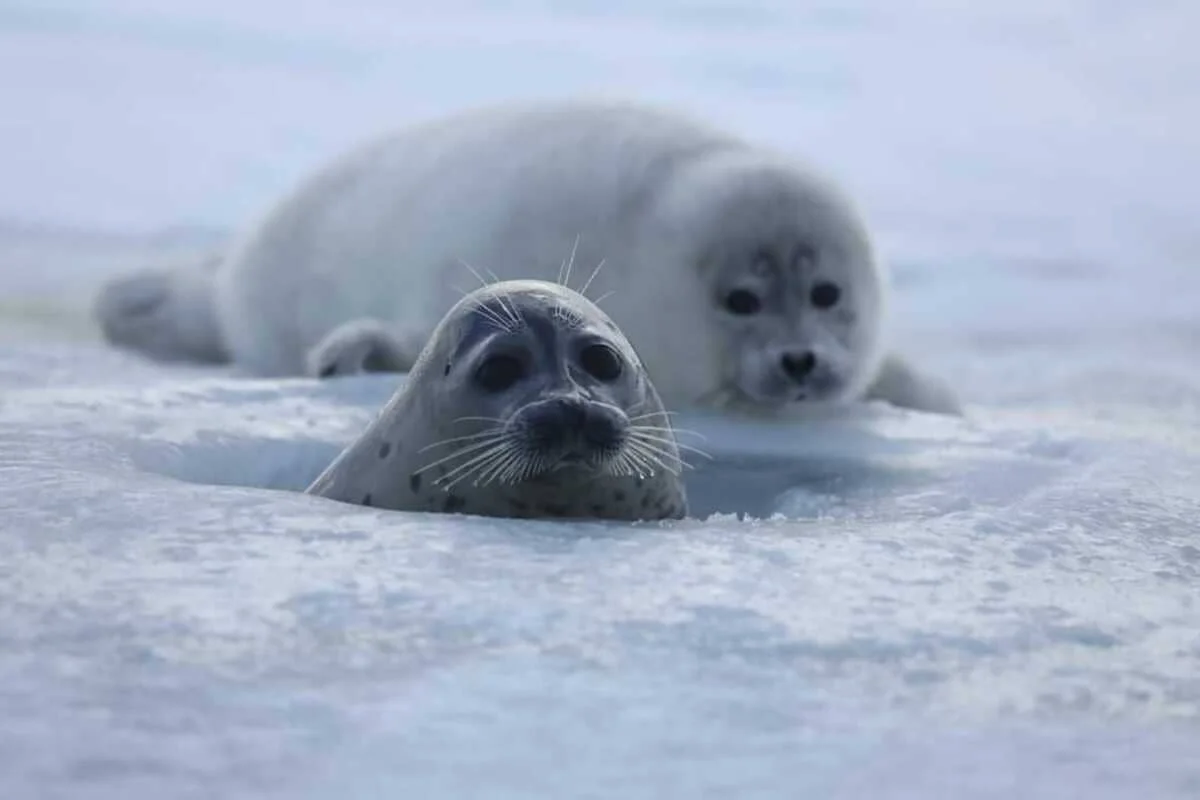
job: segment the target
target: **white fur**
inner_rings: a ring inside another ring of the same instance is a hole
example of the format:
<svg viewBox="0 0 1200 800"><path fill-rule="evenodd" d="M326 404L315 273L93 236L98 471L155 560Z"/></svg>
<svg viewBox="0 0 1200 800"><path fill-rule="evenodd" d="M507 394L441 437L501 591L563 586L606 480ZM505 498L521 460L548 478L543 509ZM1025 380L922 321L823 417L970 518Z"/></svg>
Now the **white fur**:
<svg viewBox="0 0 1200 800"><path fill-rule="evenodd" d="M721 333L712 322L713 300L695 265L702 244L725 235L740 182L761 180L761 172L803 194L809 225L832 229L866 266L857 281L871 284L865 344L850 388L855 398L865 394L884 355L879 335L886 292L864 228L851 206L834 188L801 167L719 131L667 112L616 102L576 102L485 108L413 126L354 151L299 186L238 241L214 279L213 300L224 347L233 361L263 376L310 373L320 348L325 360L338 360L337 346L360 347L345 337L345 324L375 320L388 326L397 342L422 343L452 303L479 283L463 262L490 277L556 279L564 259L577 247L569 285L580 288L601 259L605 265L586 290L590 298L610 294L601 304L638 350L668 407L677 408L710 401L730 371ZM342 345L325 341L339 327ZM920 406L910 391L901 404Z"/></svg>

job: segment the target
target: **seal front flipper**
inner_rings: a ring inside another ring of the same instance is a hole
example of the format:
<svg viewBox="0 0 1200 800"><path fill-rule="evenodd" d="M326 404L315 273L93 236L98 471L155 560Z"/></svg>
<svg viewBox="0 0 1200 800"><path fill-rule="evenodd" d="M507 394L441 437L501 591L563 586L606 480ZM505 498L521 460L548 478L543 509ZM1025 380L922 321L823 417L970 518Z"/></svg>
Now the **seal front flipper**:
<svg viewBox="0 0 1200 800"><path fill-rule="evenodd" d="M327 378L373 372L408 372L415 362L420 350L413 350L413 338L401 335L374 319L358 319L339 325L308 351L306 358L306 374L310 377Z"/></svg>
<svg viewBox="0 0 1200 800"><path fill-rule="evenodd" d="M132 350L159 361L186 361L211 364L225 364L230 360L215 314L212 278L221 260L219 256L209 255L199 264L194 261L168 267L148 268L114 278L101 287L93 308L95 317L105 339L114 345Z"/></svg>
<svg viewBox="0 0 1200 800"><path fill-rule="evenodd" d="M950 387L934 377L920 373L905 359L894 353L889 353L882 363L874 381L863 398L867 400L882 400L898 407L925 412L961 416L963 412L961 403Z"/></svg>

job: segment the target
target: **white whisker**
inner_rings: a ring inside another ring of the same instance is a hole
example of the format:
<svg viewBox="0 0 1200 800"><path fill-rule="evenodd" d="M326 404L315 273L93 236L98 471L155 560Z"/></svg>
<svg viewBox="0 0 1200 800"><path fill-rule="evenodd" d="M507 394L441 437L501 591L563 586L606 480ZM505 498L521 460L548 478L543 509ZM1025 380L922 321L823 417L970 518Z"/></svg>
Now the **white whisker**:
<svg viewBox="0 0 1200 800"><path fill-rule="evenodd" d="M486 486L493 482L498 474L515 461L521 460L521 451L514 441L509 441L504 448L497 453L492 464L477 470L474 484Z"/></svg>
<svg viewBox="0 0 1200 800"><path fill-rule="evenodd" d="M414 474L418 474L457 458L473 454L489 446L502 442L508 435L504 433L498 433L494 438L490 438L483 441L473 443L457 449L453 452L422 467L415 471Z"/></svg>
<svg viewBox="0 0 1200 800"><path fill-rule="evenodd" d="M683 466L683 462L676 455L659 449L648 443L630 440L627 445L632 452L636 453L653 468L663 469L674 474L679 474ZM658 470L652 469L652 472Z"/></svg>
<svg viewBox="0 0 1200 800"><path fill-rule="evenodd" d="M493 423L500 425L507 421L502 418L497 417L471 416L467 416L461 416L454 419L452 424L468 421L478 422Z"/></svg>
<svg viewBox="0 0 1200 800"><path fill-rule="evenodd" d="M500 437L503 433L495 430L489 430L484 432L442 439L419 449L417 453L423 453L429 450L452 443L478 440L489 437Z"/></svg>
<svg viewBox="0 0 1200 800"><path fill-rule="evenodd" d="M653 442L658 445L666 447L673 446L681 450L686 450L708 459L712 459L711 455L700 449L689 445L683 444L672 438L654 433L645 433L640 429L634 429L630 431L630 438L641 441Z"/></svg>
<svg viewBox="0 0 1200 800"><path fill-rule="evenodd" d="M506 439L496 442L489 442L489 446L481 452L475 454L464 463L452 468L434 482L448 489L455 485L464 477L468 477L474 472L508 446L508 441Z"/></svg>
<svg viewBox="0 0 1200 800"><path fill-rule="evenodd" d="M565 262L565 272L560 266L560 271L558 283L565 287L570 288L569 284L571 272L576 254L578 245L581 238L577 233L570 255L569 260Z"/></svg>
<svg viewBox="0 0 1200 800"><path fill-rule="evenodd" d="M583 286L579 291L579 294L585 297L588 289L605 264L607 259L601 259Z"/></svg>
<svg viewBox="0 0 1200 800"><path fill-rule="evenodd" d="M502 316L499 312L482 302L476 302L474 305L475 310L484 315L486 318L500 329L506 332L512 332L515 328L512 322L507 318L507 314Z"/></svg>
<svg viewBox="0 0 1200 800"><path fill-rule="evenodd" d="M462 258L457 258L458 262L463 266L470 271L473 276L479 281L482 287L487 287L492 283L485 279L483 275L470 264Z"/></svg>
<svg viewBox="0 0 1200 800"><path fill-rule="evenodd" d="M641 446L632 442L626 443L626 448L633 470L631 474L644 478L654 475L656 471L654 463L647 453L643 452Z"/></svg>

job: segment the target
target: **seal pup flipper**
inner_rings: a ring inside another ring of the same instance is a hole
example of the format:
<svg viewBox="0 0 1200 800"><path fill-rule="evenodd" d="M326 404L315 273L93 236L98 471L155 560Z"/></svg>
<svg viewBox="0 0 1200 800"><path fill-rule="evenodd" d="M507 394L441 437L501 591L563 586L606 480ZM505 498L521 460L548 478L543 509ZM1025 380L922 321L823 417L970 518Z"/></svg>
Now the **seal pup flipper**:
<svg viewBox="0 0 1200 800"><path fill-rule="evenodd" d="M94 315L104 338L113 345L135 351L155 360L223 364L231 360L217 320L214 299L214 275L221 258L209 256L200 264L190 262L167 267L147 268L113 278L101 286L94 304Z"/></svg>
<svg viewBox="0 0 1200 800"><path fill-rule="evenodd" d="M901 408L933 413L961 416L963 411L960 401L949 387L938 379L920 372L899 354L890 353L884 359L874 381L866 392L864 400L881 400Z"/></svg>
<svg viewBox="0 0 1200 800"><path fill-rule="evenodd" d="M415 362L420 347L415 336L408 336L395 332L377 320L364 318L344 323L336 327L309 350L306 356L306 373L309 377L326 378L373 372L408 372Z"/></svg>

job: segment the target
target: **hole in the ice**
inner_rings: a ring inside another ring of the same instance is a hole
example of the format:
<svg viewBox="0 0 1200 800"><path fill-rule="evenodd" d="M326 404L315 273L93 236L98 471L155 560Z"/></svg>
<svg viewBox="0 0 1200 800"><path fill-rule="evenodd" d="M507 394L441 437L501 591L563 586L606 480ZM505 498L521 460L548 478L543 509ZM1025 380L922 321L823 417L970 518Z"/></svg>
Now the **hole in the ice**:
<svg viewBox="0 0 1200 800"><path fill-rule="evenodd" d="M704 437L698 442L713 458L696 458L685 474L691 519L722 513L761 519L778 514L804 520L834 515L846 518L880 512L901 511L906 517L952 513L961 508L957 496L990 499L976 484L985 481L988 465L976 464L963 475L962 449L944 454L955 430L919 425L907 436L903 425L878 428L868 418L827 425L821 422L776 427L681 417L678 424ZM395 381L349 379L306 388L326 400L346 395L347 402L323 403L315 411L323 419L338 419L337 425L314 429L314 436L288 438L295 425L269 436L253 435L259 422L246 423L248 400L255 406L253 417L265 426L279 427L279 420L294 420L296 396L281 393L278 414L273 414L272 397L226 389L205 393L204 402L216 409L211 421L184 441L155 441L154 437L139 438L130 453L138 468L193 483L302 492L362 430L395 389ZM1017 465L1034 485L1047 477L1025 458ZM374 453L380 458L395 457L399 443L380 441ZM452 495L444 500L445 512L461 509L462 499ZM406 479L414 492L422 490L422 475L409 473ZM929 500L930 489L940 485L946 496ZM614 493L616 502L627 502L626 492Z"/></svg>

